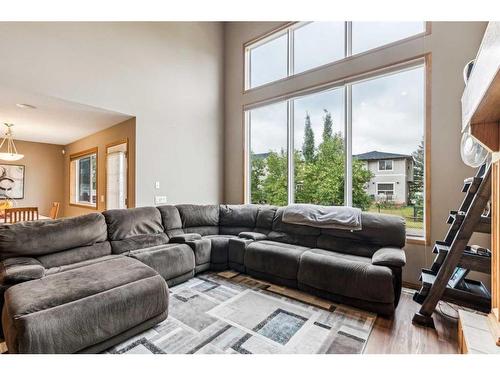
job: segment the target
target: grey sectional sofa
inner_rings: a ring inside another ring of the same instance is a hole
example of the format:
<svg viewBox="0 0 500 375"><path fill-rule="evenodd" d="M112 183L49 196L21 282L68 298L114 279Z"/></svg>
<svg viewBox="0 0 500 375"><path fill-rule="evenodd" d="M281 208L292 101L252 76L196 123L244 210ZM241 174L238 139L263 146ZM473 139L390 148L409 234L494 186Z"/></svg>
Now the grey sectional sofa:
<svg viewBox="0 0 500 375"><path fill-rule="evenodd" d="M401 291L401 270L404 265L405 223L400 217L367 213L362 214L363 229L356 232L318 228L282 223L283 208L257 205L178 205L106 211L73 218L0 226L0 309L3 304L2 325L9 353L60 353L99 352L164 320L168 313L168 287L181 283L203 271L232 269L276 283L300 289L329 299L390 316L398 304Z"/></svg>

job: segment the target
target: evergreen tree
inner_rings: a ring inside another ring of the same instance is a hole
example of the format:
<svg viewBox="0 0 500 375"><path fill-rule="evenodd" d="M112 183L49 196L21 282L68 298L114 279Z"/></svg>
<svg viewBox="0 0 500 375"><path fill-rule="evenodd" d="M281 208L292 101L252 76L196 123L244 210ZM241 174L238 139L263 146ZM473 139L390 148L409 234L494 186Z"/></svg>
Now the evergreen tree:
<svg viewBox="0 0 500 375"><path fill-rule="evenodd" d="M411 201L417 202L423 197L424 185L424 166L425 168L424 159L424 141L422 140L415 151L412 153L413 163L413 181L410 185L409 190L409 197Z"/></svg>
<svg viewBox="0 0 500 375"><path fill-rule="evenodd" d="M307 112L306 114L304 132L304 139L302 147L302 152L305 162L308 163L312 162L314 160L315 148L314 133L311 124L310 116Z"/></svg>
<svg viewBox="0 0 500 375"><path fill-rule="evenodd" d="M327 140L332 139L333 133L333 123L331 114L328 110L324 109L325 115L323 118L323 133L322 137L324 142Z"/></svg>

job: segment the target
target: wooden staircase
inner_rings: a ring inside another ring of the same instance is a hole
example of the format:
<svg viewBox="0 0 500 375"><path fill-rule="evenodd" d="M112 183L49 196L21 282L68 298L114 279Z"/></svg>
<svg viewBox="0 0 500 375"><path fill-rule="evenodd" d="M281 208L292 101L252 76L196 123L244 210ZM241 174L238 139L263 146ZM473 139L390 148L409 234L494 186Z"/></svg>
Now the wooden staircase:
<svg viewBox="0 0 500 375"><path fill-rule="evenodd" d="M422 288L415 293L413 299L421 305L420 310L413 317L413 323L427 326L434 327L432 316L437 304L441 300L488 313L491 309L491 296L481 282L467 279L455 285L450 280L458 267L468 270L491 274L491 254L478 254L468 244L473 233L477 232L486 233L491 233L491 219L489 212L486 217L484 213L491 195L491 166L485 162L478 170L475 176L465 180L463 190L465 196L459 209L450 212L447 222L450 226L444 240L435 242L433 250L436 256L430 269L423 269L421 275Z"/></svg>

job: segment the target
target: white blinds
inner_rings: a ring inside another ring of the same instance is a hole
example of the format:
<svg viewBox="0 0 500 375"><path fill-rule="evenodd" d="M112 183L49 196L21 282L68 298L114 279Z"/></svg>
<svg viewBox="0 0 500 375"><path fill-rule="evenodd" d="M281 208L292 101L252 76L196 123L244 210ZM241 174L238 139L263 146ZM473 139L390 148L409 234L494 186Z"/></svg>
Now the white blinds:
<svg viewBox="0 0 500 375"><path fill-rule="evenodd" d="M118 151L116 152L108 153L107 158L107 173L106 196L106 209L113 209L126 208L127 204L126 200L127 194L127 170L126 153L122 151Z"/></svg>

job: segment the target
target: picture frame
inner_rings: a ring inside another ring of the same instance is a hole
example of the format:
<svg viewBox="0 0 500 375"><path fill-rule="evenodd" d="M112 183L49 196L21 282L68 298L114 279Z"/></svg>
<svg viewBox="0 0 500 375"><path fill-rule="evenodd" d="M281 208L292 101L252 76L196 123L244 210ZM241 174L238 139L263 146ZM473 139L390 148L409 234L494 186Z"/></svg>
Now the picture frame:
<svg viewBox="0 0 500 375"><path fill-rule="evenodd" d="M9 164L0 164L0 199L24 199L25 173L25 165Z"/></svg>

